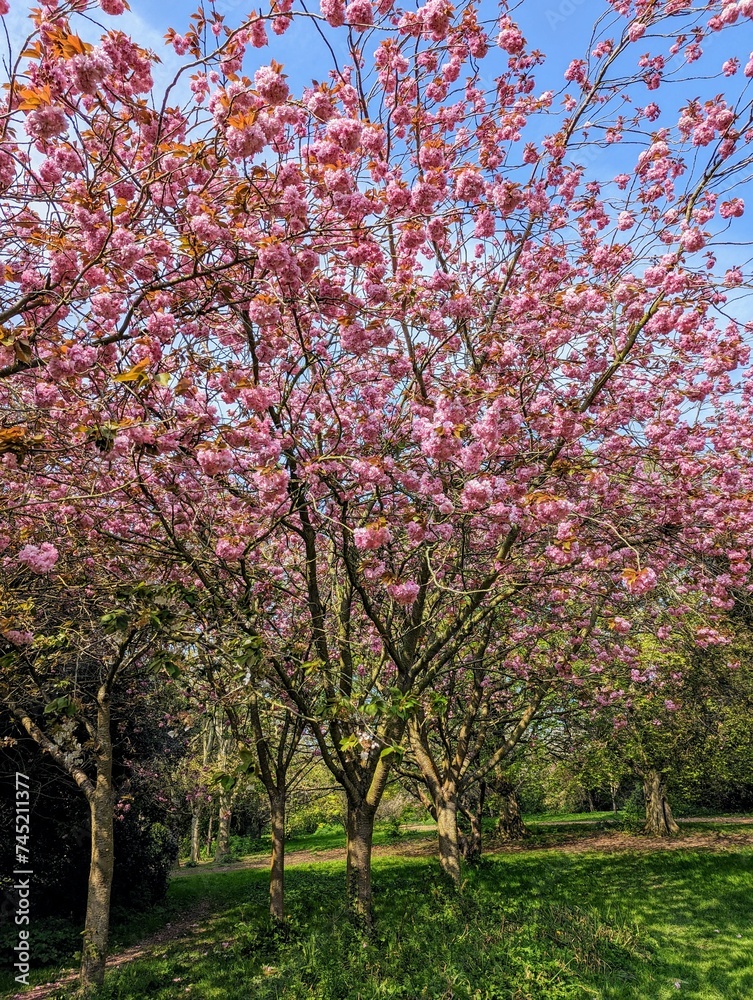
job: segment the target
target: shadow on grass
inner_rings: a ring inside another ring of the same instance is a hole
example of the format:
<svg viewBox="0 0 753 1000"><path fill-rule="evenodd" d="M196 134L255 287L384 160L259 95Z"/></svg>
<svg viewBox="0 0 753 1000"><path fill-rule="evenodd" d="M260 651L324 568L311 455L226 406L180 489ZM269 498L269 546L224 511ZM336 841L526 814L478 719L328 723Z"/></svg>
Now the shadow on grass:
<svg viewBox="0 0 753 1000"><path fill-rule="evenodd" d="M374 866L375 933L368 937L350 923L343 907L345 866L337 861L291 868L287 876L288 924L280 931L267 918L267 873L251 870L190 875L170 884L170 906L173 913L198 914L185 937L153 946L147 955L109 974L97 1000L174 1000L179 997L225 1000L451 1000L663 1000L675 996L700 1000L748 1000L753 994L752 852L681 851L656 853L570 854L546 851L492 857L466 873L460 893L445 884L435 861L394 857L378 859Z"/></svg>

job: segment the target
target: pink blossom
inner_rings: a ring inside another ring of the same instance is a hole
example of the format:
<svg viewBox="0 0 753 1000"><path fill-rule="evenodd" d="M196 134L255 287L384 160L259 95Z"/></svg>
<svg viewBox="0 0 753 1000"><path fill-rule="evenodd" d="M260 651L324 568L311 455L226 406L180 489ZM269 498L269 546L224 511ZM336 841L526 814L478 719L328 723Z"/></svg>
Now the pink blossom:
<svg viewBox="0 0 753 1000"><path fill-rule="evenodd" d="M353 535L355 544L359 549L367 551L371 550L375 550L390 542L392 537L388 528L382 524L375 523L368 526L354 529Z"/></svg>
<svg viewBox="0 0 753 1000"><path fill-rule="evenodd" d="M479 213L474 226L474 235L479 238L490 237L494 235L496 227L494 217L491 212L485 209Z"/></svg>
<svg viewBox="0 0 753 1000"><path fill-rule="evenodd" d="M420 591L419 585L413 581L396 584L392 584L387 587L388 592L396 602L402 605L409 606L414 603Z"/></svg>
<svg viewBox="0 0 753 1000"><path fill-rule="evenodd" d="M209 448L204 448L197 452L197 461L203 472L209 476L213 476L225 473L231 470L234 464L233 451L228 448L217 449Z"/></svg>
<svg viewBox="0 0 753 1000"><path fill-rule="evenodd" d="M485 188L485 183L483 177L475 170L468 168L460 171L456 179L455 186L455 193L458 198L467 201L475 201L483 195Z"/></svg>
<svg viewBox="0 0 753 1000"><path fill-rule="evenodd" d="M99 84L112 70L112 63L108 55L100 48L94 48L91 52L76 56L71 62L71 66L76 85L81 92L87 94L95 94Z"/></svg>
<svg viewBox="0 0 753 1000"><path fill-rule="evenodd" d="M30 113L26 121L26 130L32 137L38 140L45 140L66 132L68 125L66 116L63 109L49 105L38 108Z"/></svg>
<svg viewBox="0 0 753 1000"><path fill-rule="evenodd" d="M465 484L463 491L463 497L462 501L465 509L476 510L481 509L487 506L491 503L493 494L492 488L490 483L479 480L472 480Z"/></svg>
<svg viewBox="0 0 753 1000"><path fill-rule="evenodd" d="M218 557L227 560L235 560L242 556L247 545L243 542L233 542L227 538L218 540L215 550Z"/></svg>
<svg viewBox="0 0 753 1000"><path fill-rule="evenodd" d="M617 221L617 228L621 231L626 231L632 228L635 224L635 219L631 212L627 211L623 211L619 213Z"/></svg>
<svg viewBox="0 0 753 1000"><path fill-rule="evenodd" d="M257 18L252 23L250 27L250 37L253 48L263 48L268 42L268 37L266 31L264 22L261 18Z"/></svg>
<svg viewBox="0 0 753 1000"><path fill-rule="evenodd" d="M585 61L581 59L573 59L565 71L564 78L569 81L584 84L587 78L586 73L587 66Z"/></svg>
<svg viewBox="0 0 753 1000"><path fill-rule="evenodd" d="M620 634L626 634L631 631L631 623L623 617L618 616L612 619L612 626L614 630Z"/></svg>
<svg viewBox="0 0 753 1000"><path fill-rule="evenodd" d="M284 76L269 66L262 66L256 72L254 78L255 86L258 92L270 105L279 106L285 102L290 92Z"/></svg>
<svg viewBox="0 0 753 1000"><path fill-rule="evenodd" d="M685 230L680 238L680 242L683 248L691 253L701 249L705 246L706 240L704 233L697 229L690 228Z"/></svg>
<svg viewBox="0 0 753 1000"><path fill-rule="evenodd" d="M346 152L354 152L359 148L363 127L360 121L348 118L336 118L329 121L327 127L327 136Z"/></svg>
<svg viewBox="0 0 753 1000"><path fill-rule="evenodd" d="M374 23L374 14L372 5L370 0L352 0L345 9L345 18L347 23L358 30L362 30Z"/></svg>
<svg viewBox="0 0 753 1000"><path fill-rule="evenodd" d="M343 0L320 0L320 9L323 16L332 27L339 27L345 23L345 5Z"/></svg>
<svg viewBox="0 0 753 1000"><path fill-rule="evenodd" d="M116 16L121 14L125 11L126 7L124 0L99 0L100 6L104 12L110 15Z"/></svg>
<svg viewBox="0 0 753 1000"><path fill-rule="evenodd" d="M25 563L34 573L45 574L50 572L57 562L59 558L59 553L56 547L49 543L45 542L40 545L28 544L23 547L19 552L17 557L19 561Z"/></svg>
<svg viewBox="0 0 753 1000"><path fill-rule="evenodd" d="M525 41L517 26L510 22L504 26L497 36L496 43L502 49L512 55L516 55L523 51Z"/></svg>
<svg viewBox="0 0 753 1000"><path fill-rule="evenodd" d="M744 213L744 203L743 199L736 197L721 204L719 212L721 217L725 219L736 217L741 217Z"/></svg>
<svg viewBox="0 0 753 1000"><path fill-rule="evenodd" d="M430 0L419 13L423 16L424 30L429 33L433 41L440 41L446 37L453 9L452 5L445 0Z"/></svg>
<svg viewBox="0 0 753 1000"><path fill-rule="evenodd" d="M657 581L657 576L654 570L648 566L638 571L630 570L626 570L623 575L627 588L631 594L640 595L649 592L655 588Z"/></svg>
<svg viewBox="0 0 753 1000"><path fill-rule="evenodd" d="M32 632L13 629L10 629L3 631L2 635L10 642L17 646L22 646L30 644L33 640L34 636Z"/></svg>

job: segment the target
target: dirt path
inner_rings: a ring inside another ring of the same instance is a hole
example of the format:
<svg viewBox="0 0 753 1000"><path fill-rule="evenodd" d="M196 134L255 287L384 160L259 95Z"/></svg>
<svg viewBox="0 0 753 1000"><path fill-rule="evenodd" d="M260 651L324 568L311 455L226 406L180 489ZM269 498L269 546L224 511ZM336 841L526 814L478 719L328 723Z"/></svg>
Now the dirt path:
<svg viewBox="0 0 753 1000"><path fill-rule="evenodd" d="M659 839L631 835L615 830L602 830L582 835L571 841L542 844L526 840L513 843L496 843L490 838L485 847L485 854L517 853L534 850L557 850L569 853L589 851L613 852L686 849L722 849L753 844L753 832L689 831L677 838ZM372 853L374 858L393 856L412 857L431 857L436 855L436 837L431 833L425 837L399 840L392 844L374 846ZM213 873L246 870L266 870L269 866L269 856L261 855L248 857L227 865L217 866L212 861L202 862L196 867L178 869L172 873L172 878L186 877L200 873ZM286 868L325 862L345 861L345 847L319 850L299 850L286 853ZM743 826L753 824L753 817L734 818L682 819L680 823L726 823ZM559 824L555 821L544 821L531 825L540 826L588 826L600 821L578 820Z"/></svg>
<svg viewBox="0 0 753 1000"><path fill-rule="evenodd" d="M176 919L145 939L108 957L107 964L108 972L145 956L162 945L184 939L188 940L193 935L206 930L202 919L209 914L209 906L204 902L192 909L191 913ZM64 989L73 994L78 978L78 969L64 972L56 981L38 985L26 991L11 995L8 1000L45 1000Z"/></svg>
<svg viewBox="0 0 753 1000"><path fill-rule="evenodd" d="M699 823L730 824L753 824L753 816L739 816L735 817L690 817L676 818L679 824ZM614 823L614 819L592 819L588 818L576 820L535 820L529 825L536 826L565 826L594 825L598 823Z"/></svg>
<svg viewBox="0 0 753 1000"><path fill-rule="evenodd" d="M570 853L601 852L605 853L689 849L728 850L753 845L753 831L743 829L739 832L705 831L688 831L679 837L665 840L634 836L614 830L602 830L580 835L571 840L546 844L524 841L508 844L500 844L489 841L486 854L518 853L536 850ZM189 939L194 935L207 930L203 920L209 913L208 903L195 908L190 914L175 920L139 943L110 956L107 965L108 971L143 957L166 943ZM427 836L373 847L373 857L378 858L391 856L412 857L431 857L436 855L436 839L432 834ZM201 872L214 874L242 870L266 870L270 864L267 856L251 856L233 864L217 866L212 862L201 863L198 867L179 869L172 873L173 878L187 877ZM53 983L43 984L13 995L9 1000L47 1000L63 988L72 991L77 977L77 971L69 971ZM289 852L286 858L286 868L322 862L345 861L345 848L333 848L319 851L303 850ZM753 824L753 817L725 818L681 819L685 823L726 823L744 826ZM598 821L570 821L565 825L586 826ZM543 821L536 826L555 826L557 821Z"/></svg>

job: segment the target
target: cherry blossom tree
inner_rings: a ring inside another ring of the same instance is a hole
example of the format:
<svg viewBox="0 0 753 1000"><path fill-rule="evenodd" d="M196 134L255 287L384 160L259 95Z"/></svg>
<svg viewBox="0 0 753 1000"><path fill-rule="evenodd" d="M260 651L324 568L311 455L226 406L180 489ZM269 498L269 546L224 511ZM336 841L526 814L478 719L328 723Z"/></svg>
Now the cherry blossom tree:
<svg viewBox="0 0 753 1000"><path fill-rule="evenodd" d="M524 38L505 3L492 19L473 1L456 8L439 0L409 11L387 2L325 0L316 14L283 0L232 29L217 12L168 37L184 68L164 95L151 93L153 57L114 29L92 48L73 28L92 3L74 0L33 14L34 35L16 65L6 100L0 160L4 190L2 449L11 484L31 515L52 503L83 531L117 538L148 566L167 566L180 583L206 590L249 635L262 635L283 691L309 716L324 759L347 793L349 882L354 908L368 921L371 907L370 854L374 814L419 699L502 609L515 644L536 633L535 606L545 618L575 598L570 631L588 646L555 667L606 704L616 694L599 672L615 659L638 665L629 609L661 581L678 599L654 621L660 639L691 605L723 612L731 585L745 583L753 513L748 330L737 290L750 279L735 247L750 165L752 61L741 42L753 14L750 2L606 1L585 55L570 62L560 91L536 84L544 55ZM323 79L294 94L280 64L264 55L268 28L282 36L295 16L323 41L338 40ZM313 704L289 678L304 663L322 694ZM691 97L703 76L720 80L714 98ZM512 648L504 668L528 680L524 658ZM713 554L729 560L726 575L708 571ZM54 455L26 474L27 455ZM40 546L28 558L52 559Z"/></svg>

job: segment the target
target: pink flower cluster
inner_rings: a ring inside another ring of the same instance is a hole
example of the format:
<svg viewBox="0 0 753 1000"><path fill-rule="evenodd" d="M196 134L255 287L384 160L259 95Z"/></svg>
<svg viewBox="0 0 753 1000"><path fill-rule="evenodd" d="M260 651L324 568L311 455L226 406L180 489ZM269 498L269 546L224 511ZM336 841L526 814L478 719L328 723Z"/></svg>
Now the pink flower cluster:
<svg viewBox="0 0 753 1000"><path fill-rule="evenodd" d="M243 542L234 542L229 539L220 539L217 543L215 550L218 557L225 560L234 560L242 556L247 545Z"/></svg>
<svg viewBox="0 0 753 1000"><path fill-rule="evenodd" d="M289 93L289 89L283 75L270 66L262 66L255 72L254 83L259 95L271 105L278 106L285 102Z"/></svg>
<svg viewBox="0 0 753 1000"><path fill-rule="evenodd" d="M41 574L49 573L53 569L59 558L59 553L56 547L49 543L45 542L40 545L27 544L18 553L18 560L24 563L34 572Z"/></svg>
<svg viewBox="0 0 753 1000"><path fill-rule="evenodd" d="M409 606L414 603L420 591L419 585L414 581L408 581L403 583L388 585L387 590L391 597L398 603L404 606Z"/></svg>
<svg viewBox="0 0 753 1000"><path fill-rule="evenodd" d="M231 470L234 464L233 451L228 448L215 449L211 448L205 448L197 452L197 460L203 472L209 476L214 476L222 474Z"/></svg>
<svg viewBox="0 0 753 1000"><path fill-rule="evenodd" d="M378 524L372 524L365 527L355 529L353 534L355 544L359 549L367 551L379 549L382 546L390 542L392 537L390 531L386 526Z"/></svg>

